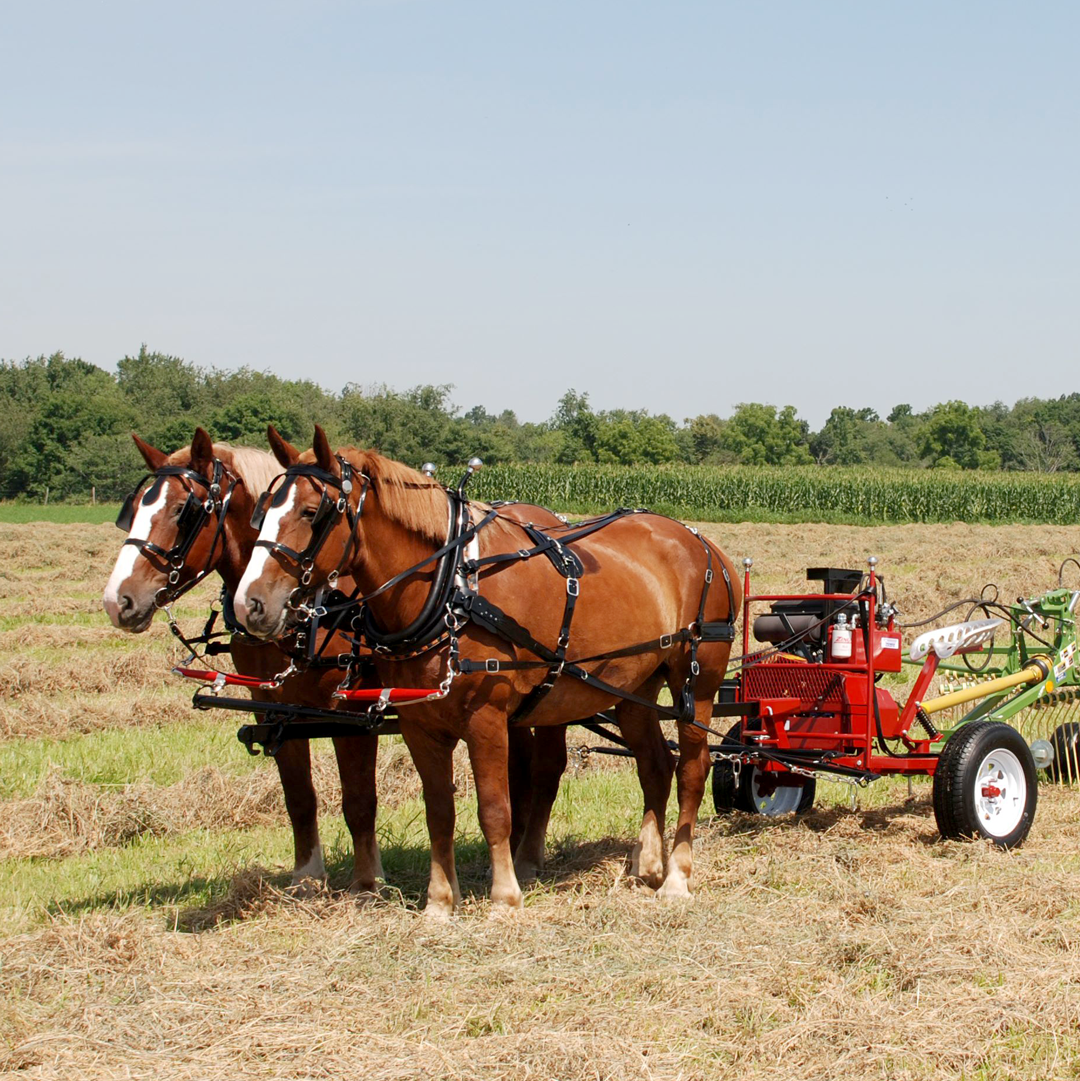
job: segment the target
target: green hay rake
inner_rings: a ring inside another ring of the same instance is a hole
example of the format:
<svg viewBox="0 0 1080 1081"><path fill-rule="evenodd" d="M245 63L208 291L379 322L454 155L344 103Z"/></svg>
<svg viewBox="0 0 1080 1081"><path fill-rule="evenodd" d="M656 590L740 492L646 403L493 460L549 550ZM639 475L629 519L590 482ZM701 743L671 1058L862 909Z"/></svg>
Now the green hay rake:
<svg viewBox="0 0 1080 1081"><path fill-rule="evenodd" d="M1078 742L1080 735L1080 670L1078 664L1077 610L1080 606L1080 590L1057 588L1035 598L1020 598L1008 608L990 601L982 611L989 617L991 608L1008 618L986 649L941 662L938 667L940 702L952 701L938 713L943 742L964 724L979 720L1005 721L1019 730L1031 747L1036 764L1052 781L1069 783L1080 778ZM1036 675L1038 657L1048 662L1052 670L1048 676ZM1008 639L999 645L1003 633Z"/></svg>

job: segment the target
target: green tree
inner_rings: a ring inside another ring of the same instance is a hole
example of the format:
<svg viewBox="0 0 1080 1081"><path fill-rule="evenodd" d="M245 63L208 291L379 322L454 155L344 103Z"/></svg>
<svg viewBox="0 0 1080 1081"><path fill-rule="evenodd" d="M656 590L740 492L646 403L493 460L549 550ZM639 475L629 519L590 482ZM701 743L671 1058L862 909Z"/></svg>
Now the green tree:
<svg viewBox="0 0 1080 1081"><path fill-rule="evenodd" d="M450 402L450 385L419 386L403 393L396 392L383 385L365 390L350 384L343 393L341 407L344 437L362 447L371 447L386 455L417 467L428 459L439 465L447 461L454 410ZM451 452L456 457L456 449Z"/></svg>
<svg viewBox="0 0 1080 1081"><path fill-rule="evenodd" d="M797 417L795 407L789 405L778 411L775 406L758 403L739 403L723 430L723 445L741 464L795 465L813 463L807 443L808 425Z"/></svg>
<svg viewBox="0 0 1080 1081"><path fill-rule="evenodd" d="M551 428L561 434L561 443L556 455L556 461L567 464L597 460L597 441L599 421L589 406L588 394L569 389L561 398L550 423Z"/></svg>
<svg viewBox="0 0 1080 1081"><path fill-rule="evenodd" d="M939 467L952 464L964 469L995 468L1000 467L1000 455L995 451L987 451L985 435L979 425L978 411L958 399L934 406L918 430L917 438L919 453L933 465Z"/></svg>
<svg viewBox="0 0 1080 1081"><path fill-rule="evenodd" d="M688 460L694 463L716 463L731 458L723 447L723 435L725 423L717 414L702 414L686 421L684 430L688 435L689 449Z"/></svg>

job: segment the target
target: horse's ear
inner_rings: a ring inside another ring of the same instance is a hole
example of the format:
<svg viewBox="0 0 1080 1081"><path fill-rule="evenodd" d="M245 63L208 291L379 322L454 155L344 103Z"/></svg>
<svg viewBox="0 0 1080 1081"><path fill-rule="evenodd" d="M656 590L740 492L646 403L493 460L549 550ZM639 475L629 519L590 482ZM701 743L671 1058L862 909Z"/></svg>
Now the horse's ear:
<svg viewBox="0 0 1080 1081"><path fill-rule="evenodd" d="M313 448L318 466L328 472L334 473L339 471L339 467L325 432L320 425L316 425L313 442Z"/></svg>
<svg viewBox="0 0 1080 1081"><path fill-rule="evenodd" d="M191 463L192 469L209 477L213 467L214 451L211 436L201 427L197 427L191 443Z"/></svg>
<svg viewBox="0 0 1080 1081"><path fill-rule="evenodd" d="M298 462L300 456L296 448L283 438L271 423L267 430L267 436L272 452L280 464L287 469Z"/></svg>
<svg viewBox="0 0 1080 1081"><path fill-rule="evenodd" d="M140 453L148 467L152 471L156 471L167 463L168 455L142 440L136 433L132 432L132 437Z"/></svg>

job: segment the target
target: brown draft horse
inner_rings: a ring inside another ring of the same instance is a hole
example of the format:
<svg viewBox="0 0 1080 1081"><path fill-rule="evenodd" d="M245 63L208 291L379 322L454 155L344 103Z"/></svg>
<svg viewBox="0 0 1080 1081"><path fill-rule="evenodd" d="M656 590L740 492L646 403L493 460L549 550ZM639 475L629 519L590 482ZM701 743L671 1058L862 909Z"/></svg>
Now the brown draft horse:
<svg viewBox="0 0 1080 1081"><path fill-rule="evenodd" d="M137 447L152 473L166 466L181 466L209 479L215 458L223 464L221 499L231 496L218 545L213 544L214 522L201 529L185 559L176 588L183 589L202 571L216 571L231 596L251 556L257 534L250 524L255 500L279 471L277 460L264 450L214 443L204 429L198 428L190 446L168 455L133 435ZM377 803L375 781L378 736L356 735L333 740L342 787L343 813L353 841L354 861L350 891L363 895L374 893L383 874L375 830ZM535 741L528 730L517 731L513 748L515 831L521 837L528 823L542 824L538 870L542 865L543 833L565 764L565 733L554 729ZM310 744L306 739L284 742L275 757L294 840L293 884L325 875L317 818L318 805L311 772ZM136 545L123 545L102 601L115 627L137 634L148 629L157 611L155 599L167 583L168 564L151 553L144 557ZM156 494L147 493L137 510L129 536L168 550L178 540L178 516L193 489L203 499L208 493L180 476L163 477ZM288 702L330 708L343 673L331 667L294 672L275 690L252 690L255 700ZM277 645L259 642L241 634L230 639L231 660L239 672L268 679L288 668L290 659ZM561 521L545 509L510 505L506 512L543 525L558 525ZM349 651L350 641L337 634L327 647L330 656Z"/></svg>
<svg viewBox="0 0 1080 1081"><path fill-rule="evenodd" d="M692 664L685 644L666 637L696 623L708 561L733 584L708 592L705 622L732 621L740 603L738 582L726 556L678 522L656 515L631 513L572 545L583 566L568 662L620 650L630 644L657 641L655 650L597 660L583 667L611 685L653 703L665 682L678 700ZM402 707L401 729L423 780L432 853L427 912L438 917L451 914L459 896L453 849L454 816L451 751L460 738L466 742L476 782L480 823L492 855L492 900L496 908L520 908L522 897L513 862L508 784L508 719L545 674L545 668L458 675L441 701ZM330 523L306 581L312 587L326 582L340 566L367 595L434 554L447 536L448 496L432 479L370 451L345 448L336 455L317 426L312 450L301 455L271 430L271 443L280 461L313 465L341 484L343 459L357 478L346 497L355 512L365 491L362 513L349 524L344 513ZM621 732L637 758L645 805L635 871L665 898L687 897L692 871L692 836L710 765L706 731L689 723L679 724L678 823L665 875L664 822L673 766L653 710L564 675L526 720L533 727L564 724L614 705ZM280 546L302 553L313 538L312 526L328 485L311 476L287 476L264 517L257 550L238 587L235 612L251 634L270 639L286 634L299 571ZM546 558L488 564L479 573L479 593L517 621L540 643L554 643L559 635L569 583ZM424 607L436 573L430 564L368 600L371 616L387 633L409 624ZM409 658L375 661L379 676L387 685L435 687L448 676L448 650L443 648ZM731 650L728 641L701 641L698 651L700 670L693 687L692 713L705 726ZM470 621L459 630L461 657L480 661L529 659L525 651ZM497 517L477 534L481 556L516 552L531 543L519 525Z"/></svg>

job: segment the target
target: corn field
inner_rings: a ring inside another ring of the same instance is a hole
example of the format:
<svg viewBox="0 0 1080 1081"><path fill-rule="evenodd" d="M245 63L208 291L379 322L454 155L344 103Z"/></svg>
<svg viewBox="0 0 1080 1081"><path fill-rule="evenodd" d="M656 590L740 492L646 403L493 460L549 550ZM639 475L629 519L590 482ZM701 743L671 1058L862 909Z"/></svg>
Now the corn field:
<svg viewBox="0 0 1080 1081"><path fill-rule="evenodd" d="M960 472L793 467L625 466L526 464L501 464L486 468L477 476L470 494L487 499L513 498L576 513L590 513L621 506L644 507L699 521L724 521L765 517L804 521L899 522L1006 522L1027 521L1055 524L1080 524L1080 477L1068 474Z"/></svg>

